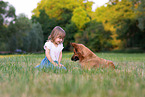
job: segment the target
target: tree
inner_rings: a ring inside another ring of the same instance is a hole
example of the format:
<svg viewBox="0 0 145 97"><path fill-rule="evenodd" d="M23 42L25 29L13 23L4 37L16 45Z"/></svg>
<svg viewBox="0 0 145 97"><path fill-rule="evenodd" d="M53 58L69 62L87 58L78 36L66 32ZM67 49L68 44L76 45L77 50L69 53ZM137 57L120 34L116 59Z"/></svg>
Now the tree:
<svg viewBox="0 0 145 97"><path fill-rule="evenodd" d="M32 23L31 20L28 19L24 14L20 14L16 19L16 21L15 22L10 24L8 28L9 28L9 31L12 31L10 32L14 34L9 37L9 41L8 44L11 51L13 51L17 49L19 49L29 52L41 51L43 47L43 33L41 25L38 23Z"/></svg>
<svg viewBox="0 0 145 97"><path fill-rule="evenodd" d="M141 38L140 36L140 39L137 39L140 41L139 45L140 43L140 48L141 46L144 50L145 48L145 0L129 0L132 4L133 8L132 6L134 13L135 11L136 17L136 19L137 23L136 23L138 28L142 31L141 32L137 34L140 34Z"/></svg>
<svg viewBox="0 0 145 97"><path fill-rule="evenodd" d="M74 35L75 34L79 32L81 30L82 32L84 25L85 27L85 23L89 22L91 17L89 16L92 15L91 7L93 3L87 0L87 2L83 2L86 0L41 0L40 4L39 2L37 8L36 7L33 11L32 21L35 22L39 22L41 25L44 32L43 34L44 36L44 41L46 41L53 28L58 25L59 26L60 26L64 29L65 29L67 35L65 41L64 42L65 50L69 50L70 46L70 44L68 40L73 41L75 41ZM81 12L81 17L78 18L77 16L79 16L79 12ZM75 18L77 19L76 21L74 20ZM81 19L82 21L80 21ZM80 11L77 11L78 10ZM82 19L83 17L83 20ZM79 21L81 22L78 22ZM80 27L81 26L83 27Z"/></svg>
<svg viewBox="0 0 145 97"><path fill-rule="evenodd" d="M14 23L12 23L9 25L9 29L10 33L14 33L10 36L9 42L9 46L11 47L9 47L11 51L14 51L16 49L28 50L29 46L29 42L30 43L28 39L28 34L29 32L32 28L32 24L30 20L23 14L20 14L16 19ZM24 45L25 41L28 45ZM15 41L14 40L12 44L12 42L13 38ZM13 44L12 46L10 45ZM15 42L17 43L14 43Z"/></svg>
<svg viewBox="0 0 145 97"><path fill-rule="evenodd" d="M5 2L1 0L0 1L0 27L2 27L2 25L5 25L10 24L8 23L15 19L16 15L15 14L15 8L7 2Z"/></svg>
<svg viewBox="0 0 145 97"><path fill-rule="evenodd" d="M119 18L118 18L113 21L112 23L115 24L116 29L117 29L116 31L118 35L118 39L120 39L124 42L121 43L123 43L123 47L126 48L130 48L135 47L144 48L145 46L145 45L141 45L144 44L144 39L143 37L145 36L139 27L137 26L140 26L136 24L138 24L138 20L137 15L139 14L133 13L135 12L131 9L132 5L131 6L132 2L127 2L127 0L123 0L117 4L121 5L120 6L116 8L120 8L123 4L124 5L127 7L123 9L124 13L122 16L124 16Z"/></svg>
<svg viewBox="0 0 145 97"><path fill-rule="evenodd" d="M138 26L141 30L145 32L145 0L129 0L127 1L131 1L133 8L134 12L136 13L138 22Z"/></svg>
<svg viewBox="0 0 145 97"><path fill-rule="evenodd" d="M95 51L107 51L112 49L112 45L111 42L112 38L111 37L111 33L110 31L106 31L104 28L103 24L95 21L94 19L94 21L90 21L90 22L86 24L86 28L84 30L81 35L81 37L78 37L77 34L75 38L78 38L75 40L77 40L84 44L92 50Z"/></svg>
<svg viewBox="0 0 145 97"><path fill-rule="evenodd" d="M46 13L44 9L42 10L40 10L40 14L39 17L34 16L36 15L32 16L32 22L35 23L39 22L42 28L43 32L44 42L47 42L45 41L49 38L48 37L52 30L57 24L56 19L54 18L50 18Z"/></svg>
<svg viewBox="0 0 145 97"><path fill-rule="evenodd" d="M82 30L80 29L84 28L85 24L91 21L90 20L90 19L86 11L81 7L77 8L76 8L73 13L72 20L71 18L72 22L74 22L78 28L78 29Z"/></svg>
<svg viewBox="0 0 145 97"><path fill-rule="evenodd" d="M39 17L40 11L41 10L45 9L46 14L51 18L57 18L59 20L63 19L62 14L65 10L62 9L67 9L73 12L74 9L79 7L81 6L86 7L86 5L83 1L85 0L41 0L40 4L39 2L37 7L38 8L36 8L33 10L34 16ZM87 4L89 4L88 2Z"/></svg>
<svg viewBox="0 0 145 97"><path fill-rule="evenodd" d="M41 51L43 47L43 32L40 24L39 23L35 23L32 25L32 29L29 33L29 37L30 45L29 43L30 47L29 45L29 51L32 51L30 52L34 51L33 52L36 51Z"/></svg>
<svg viewBox="0 0 145 97"><path fill-rule="evenodd" d="M6 44L9 38L8 38L10 35L10 33L9 33L7 28L8 24L14 20L16 16L15 13L15 8L7 2L5 2L1 0L0 1L0 42L1 40L0 45L0 50L7 50L7 44Z"/></svg>
<svg viewBox="0 0 145 97"><path fill-rule="evenodd" d="M66 33L65 41L64 42L64 48L65 46L64 50L69 51L71 49L70 42L75 42L75 40L74 33L75 35L78 31L78 29L75 24L76 23L69 23L71 24L66 24L65 28L64 29Z"/></svg>
<svg viewBox="0 0 145 97"><path fill-rule="evenodd" d="M135 31L139 31L137 29L133 31L131 26L136 24L135 20L136 22L136 15L132 9L131 10L132 4L133 3L126 1L128 0L120 0L122 1L116 0L111 0L110 2L112 3L108 3L107 7L103 7L105 6L99 8L98 10L97 8L95 13L96 15L95 19L98 21L103 22L105 29L107 29L111 31L112 31L112 37L113 39L112 43L115 43L116 46L120 48L124 48L128 47L129 45L129 43L128 46L127 46L126 42L127 43L129 42L127 42L128 38L132 39L131 37L133 36L128 37L128 34L132 35L138 32Z"/></svg>

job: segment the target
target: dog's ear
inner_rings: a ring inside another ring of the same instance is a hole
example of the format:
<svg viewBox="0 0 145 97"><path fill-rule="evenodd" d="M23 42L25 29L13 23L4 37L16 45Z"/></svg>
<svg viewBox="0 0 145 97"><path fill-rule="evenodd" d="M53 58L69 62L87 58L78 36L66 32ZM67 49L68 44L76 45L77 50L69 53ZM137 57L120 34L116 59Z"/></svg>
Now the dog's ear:
<svg viewBox="0 0 145 97"><path fill-rule="evenodd" d="M78 46L77 45L77 43L69 43L74 47Z"/></svg>
<svg viewBox="0 0 145 97"><path fill-rule="evenodd" d="M82 48L81 44L73 43L70 44L74 47L74 52L78 52L76 53L80 56L78 57L84 58L84 52L81 50L83 50L83 46Z"/></svg>

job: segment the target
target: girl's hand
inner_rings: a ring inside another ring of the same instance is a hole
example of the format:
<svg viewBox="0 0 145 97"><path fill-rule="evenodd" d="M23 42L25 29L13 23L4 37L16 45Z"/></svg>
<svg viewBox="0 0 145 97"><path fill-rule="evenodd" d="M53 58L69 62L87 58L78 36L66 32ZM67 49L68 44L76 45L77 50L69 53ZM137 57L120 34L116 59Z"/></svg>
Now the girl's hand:
<svg viewBox="0 0 145 97"><path fill-rule="evenodd" d="M54 66L58 66L58 64L56 63L54 63Z"/></svg>
<svg viewBox="0 0 145 97"><path fill-rule="evenodd" d="M65 65L59 64L59 68L60 67Z"/></svg>

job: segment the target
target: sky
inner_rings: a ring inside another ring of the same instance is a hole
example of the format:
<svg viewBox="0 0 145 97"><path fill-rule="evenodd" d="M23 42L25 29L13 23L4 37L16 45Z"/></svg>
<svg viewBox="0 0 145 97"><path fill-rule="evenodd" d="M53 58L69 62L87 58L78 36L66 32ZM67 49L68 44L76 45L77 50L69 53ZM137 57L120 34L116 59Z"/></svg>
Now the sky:
<svg viewBox="0 0 145 97"><path fill-rule="evenodd" d="M37 3L41 1L42 0L2 0L8 2L15 7L16 11L16 13L17 17L20 13L24 13L30 20L32 15L32 10L36 8L37 7ZM110 0L88 0L91 1L95 2L95 4L93 4L92 9L92 10L96 10L94 9L103 5L109 1Z"/></svg>

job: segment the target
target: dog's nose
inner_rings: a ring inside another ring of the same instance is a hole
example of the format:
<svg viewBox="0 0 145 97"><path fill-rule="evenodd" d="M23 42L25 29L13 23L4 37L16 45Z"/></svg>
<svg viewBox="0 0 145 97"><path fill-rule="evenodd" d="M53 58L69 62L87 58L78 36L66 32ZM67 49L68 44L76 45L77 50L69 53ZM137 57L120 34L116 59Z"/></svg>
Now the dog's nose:
<svg viewBox="0 0 145 97"><path fill-rule="evenodd" d="M76 61L80 59L76 56L75 56L71 58L72 61Z"/></svg>
<svg viewBox="0 0 145 97"><path fill-rule="evenodd" d="M71 57L71 60L74 61L74 59L75 58Z"/></svg>

